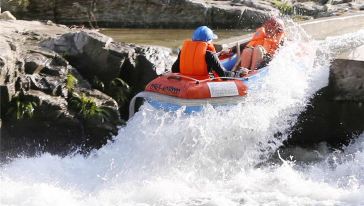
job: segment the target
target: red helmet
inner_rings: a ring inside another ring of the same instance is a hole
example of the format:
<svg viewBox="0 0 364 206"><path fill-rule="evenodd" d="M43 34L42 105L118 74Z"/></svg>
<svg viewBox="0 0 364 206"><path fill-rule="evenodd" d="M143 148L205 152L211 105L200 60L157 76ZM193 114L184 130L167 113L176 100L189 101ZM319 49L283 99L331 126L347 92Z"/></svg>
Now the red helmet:
<svg viewBox="0 0 364 206"><path fill-rule="evenodd" d="M283 32L284 30L284 22L282 20L275 17L272 17L268 19L263 25L264 28L268 31L276 33L277 32Z"/></svg>

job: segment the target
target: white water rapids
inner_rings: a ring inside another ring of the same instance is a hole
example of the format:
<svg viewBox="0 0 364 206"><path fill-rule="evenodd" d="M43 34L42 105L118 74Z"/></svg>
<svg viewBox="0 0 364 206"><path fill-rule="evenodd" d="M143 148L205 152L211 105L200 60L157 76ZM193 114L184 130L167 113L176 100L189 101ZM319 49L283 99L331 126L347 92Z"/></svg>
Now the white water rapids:
<svg viewBox="0 0 364 206"><path fill-rule="evenodd" d="M341 152L324 153L320 161L297 164L292 160L280 160L281 164L265 163L288 136L287 132L314 93L327 84L329 60L335 53L364 43L364 30L349 34L330 38L319 42L310 40L303 35L298 27L291 30L290 39L271 63L268 76L247 96L246 101L230 108L216 108L208 107L201 113L186 116L183 112L169 113L155 110L148 105L144 105L111 142L87 157L75 154L63 158L46 154L31 158L19 158L0 166L0 205L51 206L87 206L136 205L140 206L155 205L191 205L195 206L222 205L364 205L364 133ZM283 133L279 138L274 137L277 132Z"/></svg>

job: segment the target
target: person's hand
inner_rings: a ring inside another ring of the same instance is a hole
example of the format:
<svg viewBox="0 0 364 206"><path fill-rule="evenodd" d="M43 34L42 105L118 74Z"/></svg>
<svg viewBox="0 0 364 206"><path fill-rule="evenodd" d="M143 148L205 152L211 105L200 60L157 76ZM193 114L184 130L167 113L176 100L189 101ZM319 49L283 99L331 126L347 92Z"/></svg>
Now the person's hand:
<svg viewBox="0 0 364 206"><path fill-rule="evenodd" d="M231 53L230 49L228 50L222 50L219 55L221 56L222 55L229 55Z"/></svg>
<svg viewBox="0 0 364 206"><path fill-rule="evenodd" d="M240 69L236 71L235 72L235 77L239 77L237 78L242 77L243 77L243 76L248 74L250 71L249 69L242 67L240 67Z"/></svg>
<svg viewBox="0 0 364 206"><path fill-rule="evenodd" d="M242 68L236 71L229 71L225 72L226 76L226 77L239 78L243 77L244 76L250 72L250 70L242 67Z"/></svg>

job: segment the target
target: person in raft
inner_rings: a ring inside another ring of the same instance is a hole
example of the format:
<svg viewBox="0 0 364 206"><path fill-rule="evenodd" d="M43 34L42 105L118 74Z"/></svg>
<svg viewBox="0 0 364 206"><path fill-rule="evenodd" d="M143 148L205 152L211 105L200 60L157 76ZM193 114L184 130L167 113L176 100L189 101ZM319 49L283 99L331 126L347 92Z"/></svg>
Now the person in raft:
<svg viewBox="0 0 364 206"><path fill-rule="evenodd" d="M285 35L285 30L283 21L275 17L272 17L265 22L262 27L258 28L251 41L247 45L243 51L241 55L241 62L240 66L241 70L245 72L253 70L258 69L266 65L272 58L274 54L279 47L279 46L283 44L283 40Z"/></svg>
<svg viewBox="0 0 364 206"><path fill-rule="evenodd" d="M192 40L185 40L182 47L177 59L174 63L172 67L172 73L179 73L183 75L190 76L197 79L205 79L209 78L211 73L215 76L224 77L238 77L242 76L241 71L234 72L226 71L219 61L214 45L212 44L212 40L218 38L211 29L206 26L200 26L194 31L193 35Z"/></svg>

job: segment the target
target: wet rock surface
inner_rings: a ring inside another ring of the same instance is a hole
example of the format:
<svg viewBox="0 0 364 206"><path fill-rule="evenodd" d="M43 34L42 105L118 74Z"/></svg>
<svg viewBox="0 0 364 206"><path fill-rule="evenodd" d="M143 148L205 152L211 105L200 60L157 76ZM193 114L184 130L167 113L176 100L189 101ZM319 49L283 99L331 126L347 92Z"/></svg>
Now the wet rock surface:
<svg viewBox="0 0 364 206"><path fill-rule="evenodd" d="M335 101L331 92L332 88L326 87L316 93L316 94L311 100L305 111L300 114L297 122L292 129L292 132L290 136L285 142L285 147L297 145L308 148L323 142L327 143L331 147L336 148L340 148L344 145L346 145L353 139L360 135L364 130L364 106L363 102L343 101Z"/></svg>
<svg viewBox="0 0 364 206"><path fill-rule="evenodd" d="M175 60L175 57L172 57L172 50L167 48L159 47L148 47L122 43L113 42L111 38L96 32L84 31L69 33L63 35L58 38L46 40L41 43L42 46L64 55L71 64L85 77L91 80L96 77L101 81L108 85L113 79L121 77L125 81L137 92L143 90L145 85L160 74L168 71Z"/></svg>
<svg viewBox="0 0 364 206"><path fill-rule="evenodd" d="M87 30L72 30L64 26L47 23L24 21L0 21L0 52L1 126L1 137L0 154L2 160L21 154L28 155L34 155L38 152L49 152L53 154L65 154L78 150L86 152L94 148L98 148L105 144L112 136L117 134L119 128L123 123L121 117L126 116L127 104L133 93L144 89L144 85L161 73L169 69L174 59L170 49L155 47L140 47L135 45L116 43L110 38L99 33Z"/></svg>
<svg viewBox="0 0 364 206"><path fill-rule="evenodd" d="M334 99L340 101L349 101L364 102L364 61L360 61L343 59L336 59L332 64L332 68L330 71L330 79L331 91Z"/></svg>
<svg viewBox="0 0 364 206"><path fill-rule="evenodd" d="M315 144L323 142L329 146L335 148L341 148L342 145L347 145L355 138L362 134L364 130L364 57L362 53L364 46L360 46L342 54L330 64L329 85L316 93L311 100L304 112L300 114L298 121L292 129L291 137L285 142L285 146L299 145L308 148Z"/></svg>

